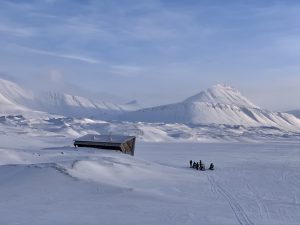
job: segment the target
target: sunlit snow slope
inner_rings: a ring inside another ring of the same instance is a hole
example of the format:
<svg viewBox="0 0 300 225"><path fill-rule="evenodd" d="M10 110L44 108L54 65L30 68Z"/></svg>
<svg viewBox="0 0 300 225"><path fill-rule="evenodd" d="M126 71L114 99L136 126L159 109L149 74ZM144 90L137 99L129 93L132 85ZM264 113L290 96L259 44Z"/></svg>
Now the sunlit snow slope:
<svg viewBox="0 0 300 225"><path fill-rule="evenodd" d="M8 80L0 79L0 111L3 113L19 113L23 111L35 110L67 116L86 117L96 117L106 119L126 111L138 110L138 104L134 104L131 102L127 104L116 104L99 100L92 100L84 97L71 95L66 93L52 92L34 93L23 88L17 84Z"/></svg>
<svg viewBox="0 0 300 225"><path fill-rule="evenodd" d="M119 118L123 120L133 121L154 122L199 124L224 124L233 125L256 126L263 126L276 127L291 130L298 130L300 126L300 120L291 114L268 111L260 108L251 102L235 89L225 85L216 85L207 90L178 103L149 108L127 113Z"/></svg>

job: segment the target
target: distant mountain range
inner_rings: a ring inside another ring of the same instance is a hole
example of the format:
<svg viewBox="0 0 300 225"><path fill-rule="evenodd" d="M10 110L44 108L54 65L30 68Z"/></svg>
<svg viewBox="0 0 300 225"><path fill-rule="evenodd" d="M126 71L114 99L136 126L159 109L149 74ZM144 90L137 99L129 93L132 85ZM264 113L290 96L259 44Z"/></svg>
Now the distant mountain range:
<svg viewBox="0 0 300 225"><path fill-rule="evenodd" d="M275 127L290 130L299 130L300 126L300 119L299 119L292 115L287 113L274 112L260 108L251 102L237 90L229 86L223 85L215 85L207 90L188 98L183 101L178 103L143 109L123 114L119 117L120 120L149 122L153 123L157 122L172 123L199 124L216 124L241 125L255 127L260 126Z"/></svg>
<svg viewBox="0 0 300 225"><path fill-rule="evenodd" d="M216 85L185 100L177 103L142 109L138 102L134 101L124 104L117 104L109 102L105 102L98 99L89 99L84 97L51 91L40 93L35 93L25 89L13 82L4 79L0 79L0 113L16 113L34 111L39 111L71 117L84 117L108 120L112 119L116 120L136 122L165 123L179 123L195 125L203 124L207 125L211 124L240 125L251 127L274 127L286 130L300 130L300 120L293 115L288 113L274 112L260 108L246 98L237 90L229 86L223 85Z"/></svg>
<svg viewBox="0 0 300 225"><path fill-rule="evenodd" d="M122 113L129 111L136 110L140 108L139 104L135 101L130 102L127 104L117 104L109 102L105 102L97 99L91 99L79 96L72 95L64 93L47 91L48 92L35 93L25 89L13 82L4 79L0 79L0 112L5 113L16 113L22 111L28 111L35 110L72 117L93 117L107 119Z"/></svg>

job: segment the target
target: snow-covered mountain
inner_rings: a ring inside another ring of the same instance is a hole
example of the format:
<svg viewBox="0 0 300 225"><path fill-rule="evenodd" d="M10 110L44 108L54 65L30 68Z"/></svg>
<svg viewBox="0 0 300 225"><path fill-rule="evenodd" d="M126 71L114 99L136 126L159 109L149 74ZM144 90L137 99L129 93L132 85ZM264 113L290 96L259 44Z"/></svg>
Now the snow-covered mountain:
<svg viewBox="0 0 300 225"><path fill-rule="evenodd" d="M111 117L127 111L131 111L139 109L136 104L118 104L96 100L90 99L80 96L71 95L63 93L57 92L45 92L40 94L40 96L36 99L37 106L36 104L36 109L44 111L61 115L69 116L74 117L72 116L79 117L95 117L104 119L111 118Z"/></svg>
<svg viewBox="0 0 300 225"><path fill-rule="evenodd" d="M288 130L300 130L300 120L291 114L285 113L274 112L260 108L251 102L237 90L231 87L224 85L216 85L181 102L172 104L149 108L127 113L120 117L121 120L135 121L152 122L177 123L194 124L217 124L240 125L255 127L260 126L276 127Z"/></svg>
<svg viewBox="0 0 300 225"><path fill-rule="evenodd" d="M30 102L34 100L34 96L33 93L22 88L18 85L17 84L7 80L1 79L0 80L0 113L7 112L26 111L31 110L25 106Z"/></svg>
<svg viewBox="0 0 300 225"><path fill-rule="evenodd" d="M136 102L131 102L127 104L117 104L96 100L89 99L84 97L66 94L67 93L51 92L35 93L25 89L13 82L4 79L0 79L0 112L5 113L20 113L26 111L26 112L34 110L66 116L92 117L96 117L104 119L114 116L127 111L136 110L140 108Z"/></svg>

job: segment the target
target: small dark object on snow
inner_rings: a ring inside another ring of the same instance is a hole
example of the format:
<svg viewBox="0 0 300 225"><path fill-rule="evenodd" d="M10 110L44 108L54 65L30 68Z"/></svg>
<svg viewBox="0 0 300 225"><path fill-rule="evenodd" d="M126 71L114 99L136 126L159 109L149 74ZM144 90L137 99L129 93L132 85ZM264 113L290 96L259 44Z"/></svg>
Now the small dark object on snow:
<svg viewBox="0 0 300 225"><path fill-rule="evenodd" d="M190 168L192 168L193 161L191 159L190 162Z"/></svg>
<svg viewBox="0 0 300 225"><path fill-rule="evenodd" d="M200 169L201 171L205 171L205 165L206 164L202 163Z"/></svg>
<svg viewBox="0 0 300 225"><path fill-rule="evenodd" d="M193 162L193 168L196 168L196 164L197 163Z"/></svg>
<svg viewBox="0 0 300 225"><path fill-rule="evenodd" d="M199 163L197 161L196 165L196 169L199 170Z"/></svg>
<svg viewBox="0 0 300 225"><path fill-rule="evenodd" d="M202 165L202 161L200 159L199 164L200 168Z"/></svg>
<svg viewBox="0 0 300 225"><path fill-rule="evenodd" d="M211 163L209 169L210 170L214 170L214 165L215 164Z"/></svg>

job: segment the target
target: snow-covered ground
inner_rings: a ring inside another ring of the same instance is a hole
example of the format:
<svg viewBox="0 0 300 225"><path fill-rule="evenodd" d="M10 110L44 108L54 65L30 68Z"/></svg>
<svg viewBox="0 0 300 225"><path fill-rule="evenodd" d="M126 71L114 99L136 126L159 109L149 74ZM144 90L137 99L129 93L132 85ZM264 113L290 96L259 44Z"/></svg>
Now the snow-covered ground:
<svg viewBox="0 0 300 225"><path fill-rule="evenodd" d="M180 124L149 124L111 123L86 119L54 118L27 118L20 116L1 117L0 133L0 224L9 225L56 225L128 224L170 224L241 225L259 224L286 225L298 225L300 220L300 142L296 133L285 133L279 130L265 129L272 135L266 135L263 130L217 126L196 128L204 134L206 129L207 134L204 138L198 133L198 139L183 139L180 135L190 133L195 128ZM132 132L139 130L140 134L134 157L112 151L83 148L72 148L72 139L86 132L109 131ZM217 170L201 172L188 168L189 159L201 160L207 164L214 162ZM231 143L235 136L236 143ZM213 137L219 133L220 137Z"/></svg>
<svg viewBox="0 0 300 225"><path fill-rule="evenodd" d="M244 97L236 90L228 86L218 85L176 104L145 109L123 114L134 109L138 105L134 102L123 108L119 105L91 101L82 97L63 94L54 94L40 95L40 102L36 96L13 83L0 80L0 225L93 225L104 224L168 225L196 224L213 225L300 225L300 119L289 114L273 112L259 108ZM113 151L71 147L74 139L87 133L102 134L123 134L137 136L137 143L134 157ZM216 171L197 171L188 167L191 160L202 160L208 166L210 162L214 162ZM103 121L107 115L122 115L127 121L108 116L109 121ZM74 118L73 112L78 112L80 117ZM96 117L84 118L95 113ZM56 113L72 117L49 114Z"/></svg>
<svg viewBox="0 0 300 225"><path fill-rule="evenodd" d="M52 224L138 224L201 224L212 225L229 224L227 225L240 224L246 225L253 224L284 224L295 225L300 223L300 158L299 143L223 144L177 143L138 143L136 149L136 156L132 157L117 152L84 148L75 150L71 147L64 147L54 137L47 140L58 147L47 148L48 143L37 143L36 147L1 147L0 152L0 224L8 225L13 224L31 225ZM214 162L217 170L200 172L187 167L190 159L201 160L207 163Z"/></svg>
<svg viewBox="0 0 300 225"><path fill-rule="evenodd" d="M147 142L208 142L212 143L227 142L239 142L244 141L248 142L267 141L271 140L289 142L292 140L300 140L300 133L295 131L288 131L280 129L276 127L250 127L239 125L211 124L210 125L202 124L197 125L173 123L174 124L164 123L157 123L106 121L83 118L72 118L60 116L55 116L44 113L29 115L0 115L0 134L4 135L7 137L2 144L6 143L11 144L10 136L20 140L24 138L26 140L32 137L46 139L49 137L55 137L59 140L60 139L68 138L68 142L73 139L88 133L101 134L109 134L107 133L132 135L137 136L139 140Z"/></svg>

